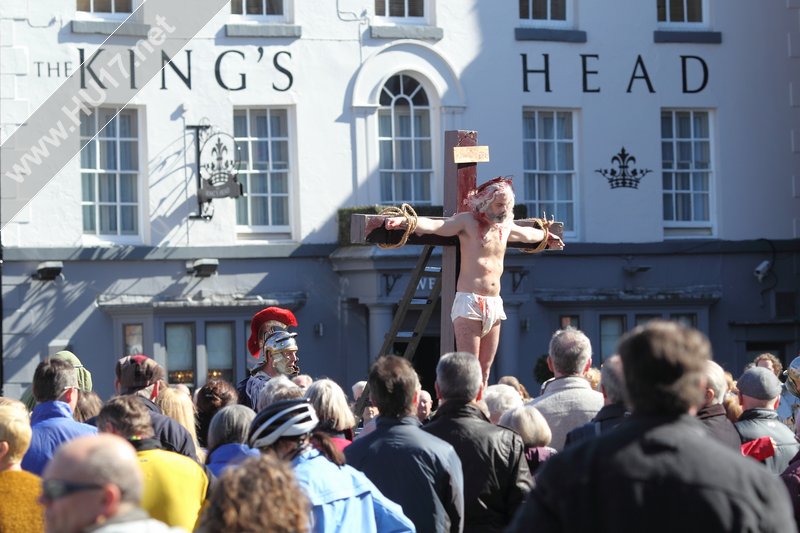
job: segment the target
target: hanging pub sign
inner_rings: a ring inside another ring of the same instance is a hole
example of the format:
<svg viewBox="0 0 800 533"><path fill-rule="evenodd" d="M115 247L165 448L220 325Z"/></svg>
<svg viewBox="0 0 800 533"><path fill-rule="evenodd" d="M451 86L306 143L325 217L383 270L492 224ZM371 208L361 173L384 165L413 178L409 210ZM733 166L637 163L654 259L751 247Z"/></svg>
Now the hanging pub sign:
<svg viewBox="0 0 800 533"><path fill-rule="evenodd" d="M210 220L213 216L214 210L211 204L213 199L226 198L237 198L243 195L242 185L237 180L240 163L240 152L232 135L218 131L208 124L187 125L186 129L194 132L195 159L196 167L198 212L188 218Z"/></svg>
<svg viewBox="0 0 800 533"><path fill-rule="evenodd" d="M217 132L208 137L201 148L199 169L201 178L201 184L198 193L198 201L205 202L215 199L224 198L237 198L242 195L242 186L237 179L240 162L239 151L234 139L230 134Z"/></svg>

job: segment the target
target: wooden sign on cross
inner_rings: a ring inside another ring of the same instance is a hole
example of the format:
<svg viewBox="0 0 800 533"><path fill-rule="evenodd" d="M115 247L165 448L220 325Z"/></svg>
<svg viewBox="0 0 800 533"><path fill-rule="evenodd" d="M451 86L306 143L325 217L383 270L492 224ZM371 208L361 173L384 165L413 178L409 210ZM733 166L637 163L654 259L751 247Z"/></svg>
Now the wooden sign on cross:
<svg viewBox="0 0 800 533"><path fill-rule="evenodd" d="M477 163L488 161L488 147L477 146L477 131L445 131L444 183L443 213L445 218L469 209L464 201L471 190L475 189L477 181ZM440 343L440 353L453 352L455 343L450 313L455 294L458 271L459 237L443 237L435 235L420 235L410 234L406 244L421 244L442 246L442 273ZM351 218L351 242L361 244L396 244L400 242L404 232L400 230L387 230L384 225L387 215L376 215L354 214ZM533 249L537 247L536 243L509 242L508 247L512 248ZM549 226L550 233L563 237L563 223L555 222ZM534 219L514 220L519 226L533 226L539 223ZM374 356L383 354L370 354Z"/></svg>

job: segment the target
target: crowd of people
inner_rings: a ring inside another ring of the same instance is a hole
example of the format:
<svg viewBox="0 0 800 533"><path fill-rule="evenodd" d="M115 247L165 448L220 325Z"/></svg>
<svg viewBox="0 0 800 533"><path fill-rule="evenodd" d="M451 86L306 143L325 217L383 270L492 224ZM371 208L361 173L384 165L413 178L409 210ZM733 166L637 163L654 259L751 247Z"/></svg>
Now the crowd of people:
<svg viewBox="0 0 800 533"><path fill-rule="evenodd" d="M213 378L195 390L168 384L163 366L144 354L122 357L115 365L115 396L104 401L92 393L92 375L71 352L61 352L40 362L35 371L30 393L21 400L0 398L0 531L97 532L169 531L232 532L439 532L674 531L677 527L714 531L796 532L800 515L800 443L795 433L793 402L780 399L800 386L800 356L786 368L773 354L760 354L735 381L713 360L708 339L698 331L674 322L652 321L625 334L618 345L618 354L605 360L593 377L591 342L582 331L568 327L552 334L547 361L553 376L534 398L513 375L487 387L479 358L469 352L444 353L437 365L434 391L424 391L409 360L388 354L374 360L366 381L353 384L351 397L332 379L299 374L294 315L271 307L254 316L249 344L251 373L239 384ZM352 413L360 394L369 395L362 413Z"/></svg>

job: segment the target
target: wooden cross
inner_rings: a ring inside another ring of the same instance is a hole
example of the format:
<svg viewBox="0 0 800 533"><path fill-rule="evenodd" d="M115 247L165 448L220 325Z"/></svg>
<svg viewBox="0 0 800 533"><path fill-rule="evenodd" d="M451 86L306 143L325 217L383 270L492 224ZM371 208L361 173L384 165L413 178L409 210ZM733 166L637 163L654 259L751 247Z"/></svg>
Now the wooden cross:
<svg viewBox="0 0 800 533"><path fill-rule="evenodd" d="M445 132L444 183L444 218L469 209L464 203L468 193L476 187L477 177L477 163L488 161L488 147L477 146L477 131L458 130ZM425 244L443 246L440 341L441 353L454 351L455 339L450 314L452 303L455 297L458 269L459 237L442 237L434 235L419 235L412 234L408 237L407 244ZM351 242L361 244L397 244L402 239L403 231L389 231L384 228L385 215L374 215L354 214L351 218ZM551 232L561 237L563 236L563 223L555 222L549 228ZM536 248L537 244L509 242L508 247L531 249ZM533 219L514 220L520 226L531 226L535 224ZM382 354L370 354L376 356Z"/></svg>

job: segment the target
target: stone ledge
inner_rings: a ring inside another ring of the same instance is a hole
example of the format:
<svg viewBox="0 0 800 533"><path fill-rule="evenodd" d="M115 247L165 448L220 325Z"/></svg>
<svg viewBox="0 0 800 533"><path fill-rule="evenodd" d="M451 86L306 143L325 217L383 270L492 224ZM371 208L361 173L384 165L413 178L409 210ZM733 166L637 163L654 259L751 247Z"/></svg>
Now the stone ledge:
<svg viewBox="0 0 800 533"><path fill-rule="evenodd" d="M705 31L670 31L656 30L654 33L654 43L683 43L706 44L722 44L722 36L721 32Z"/></svg>
<svg viewBox="0 0 800 533"><path fill-rule="evenodd" d="M299 38L302 34L302 27L297 25L281 24L225 24L225 33L227 37L250 37L273 38L283 38L287 37L294 38Z"/></svg>
<svg viewBox="0 0 800 533"><path fill-rule="evenodd" d="M370 28L370 34L372 38L381 39L408 39L431 40L439 40L443 38L443 31L440 27L408 25L394 26L388 26L372 25Z"/></svg>
<svg viewBox="0 0 800 533"><path fill-rule="evenodd" d="M563 42L583 43L587 42L587 35L586 31L567 29L539 28L523 27L515 28L515 39L518 41L540 41Z"/></svg>
<svg viewBox="0 0 800 533"><path fill-rule="evenodd" d="M147 37L150 26L145 24L132 23L128 22L119 23L114 21L71 20L70 28L73 33L82 34L92 34L111 35L137 37Z"/></svg>

